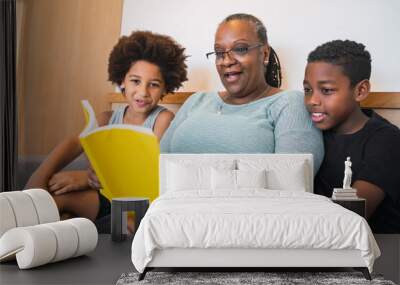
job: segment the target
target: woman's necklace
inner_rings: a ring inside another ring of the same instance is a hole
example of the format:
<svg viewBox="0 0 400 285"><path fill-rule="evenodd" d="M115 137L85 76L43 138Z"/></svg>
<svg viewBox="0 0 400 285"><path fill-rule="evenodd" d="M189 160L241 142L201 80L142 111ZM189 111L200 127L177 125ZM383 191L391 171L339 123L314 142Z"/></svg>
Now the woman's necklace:
<svg viewBox="0 0 400 285"><path fill-rule="evenodd" d="M273 88L269 85L268 84L264 91L259 94L259 95L247 102L242 104L238 104L236 105L241 105L248 104L252 102L262 98L267 97L272 89ZM222 114L222 110L223 106L220 102L217 107L217 114ZM222 101L224 102L228 100L229 100L229 95L230 94L226 93L227 95L222 98L223 99Z"/></svg>
<svg viewBox="0 0 400 285"><path fill-rule="evenodd" d="M267 85L267 86L263 92L258 96L257 96L248 102L246 103L249 103L257 100L268 96L272 88L270 85Z"/></svg>

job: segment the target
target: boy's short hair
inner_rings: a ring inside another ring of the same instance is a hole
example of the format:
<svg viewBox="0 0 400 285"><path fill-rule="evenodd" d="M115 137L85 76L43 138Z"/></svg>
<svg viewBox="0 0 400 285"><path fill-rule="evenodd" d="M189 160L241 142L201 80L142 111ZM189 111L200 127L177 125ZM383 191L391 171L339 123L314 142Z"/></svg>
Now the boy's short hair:
<svg viewBox="0 0 400 285"><path fill-rule="evenodd" d="M344 73L350 80L351 88L361 81L366 79L369 80L371 73L371 58L370 53L366 50L363 44L348 40L335 40L323 44L319 46L308 55L307 62L310 63L319 61L334 64L342 67Z"/></svg>
<svg viewBox="0 0 400 285"><path fill-rule="evenodd" d="M184 53L185 48L182 47L169 36L153 33L149 31L133 31L130 36L122 36L114 47L109 56L108 71L109 81L120 86L133 63L139 60L145 60L158 66L165 82L166 93L172 92L182 86L182 82L187 81L187 73L185 61L187 57Z"/></svg>

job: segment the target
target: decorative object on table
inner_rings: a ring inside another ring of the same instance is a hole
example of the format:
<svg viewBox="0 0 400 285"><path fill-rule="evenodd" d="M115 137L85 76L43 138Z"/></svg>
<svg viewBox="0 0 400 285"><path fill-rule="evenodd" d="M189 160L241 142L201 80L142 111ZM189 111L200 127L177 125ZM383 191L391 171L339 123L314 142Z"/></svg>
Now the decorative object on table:
<svg viewBox="0 0 400 285"><path fill-rule="evenodd" d="M113 241L122 241L126 239L127 235L127 211L135 211L135 230L134 234L139 226L140 222L144 216L149 206L149 198L131 197L127 197L125 198L116 198L112 199L111 208L111 233Z"/></svg>
<svg viewBox="0 0 400 285"><path fill-rule="evenodd" d="M0 226L0 237L9 230L16 227L32 226L34 225L59 221L60 218L58 210L54 200L46 190L40 189L29 189L22 191L12 191L0 193L0 215L1 219Z"/></svg>
<svg viewBox="0 0 400 285"><path fill-rule="evenodd" d="M342 200L351 200L356 199L358 198L357 194L357 190L351 187L352 174L352 170L351 169L352 163L350 159L350 157L347 157L346 161L344 162L345 166L343 184L343 188L334 188L332 196L332 199L335 200L339 199Z"/></svg>
<svg viewBox="0 0 400 285"><path fill-rule="evenodd" d="M147 278L138 282L138 277L139 273L126 273L121 275L116 284L119 285L142 285L151 284L164 285L193 284L210 284L215 285L238 284L242 285L261 284L271 285L290 284L323 284L327 285L346 284L356 285L361 284L390 285L396 285L391 280L384 280L383 275L372 274L373 281L365 280L361 272L149 272Z"/></svg>
<svg viewBox="0 0 400 285"><path fill-rule="evenodd" d="M27 269L62 260L83 255L93 250L97 244L98 236L96 228L90 220L83 218L76 218L57 222L25 227L19 227L8 230L0 239L0 261L7 261L16 258L18 265L20 269Z"/></svg>
<svg viewBox="0 0 400 285"><path fill-rule="evenodd" d="M351 171L352 162L350 161L350 157L347 157L346 161L344 162L345 164L344 178L343 183L343 189L353 189L351 188L352 170Z"/></svg>
<svg viewBox="0 0 400 285"><path fill-rule="evenodd" d="M97 245L98 234L95 225L90 220L83 218L78 218L60 221L58 210L53 198L46 190L40 189L28 189L30 190L5 192L0 193L0 209L1 213L0 232L0 262L12 260L16 259L20 269L26 269L82 255L92 251Z"/></svg>
<svg viewBox="0 0 400 285"><path fill-rule="evenodd" d="M91 164L97 175L102 186L101 193L111 201L113 198L133 196L147 196L151 201L158 197L159 177L158 173L159 153L159 146L158 139L150 129L144 127L125 124L115 124L99 127L95 115L94 111L87 100L83 100L82 104L85 113L87 124L79 136L81 144Z"/></svg>

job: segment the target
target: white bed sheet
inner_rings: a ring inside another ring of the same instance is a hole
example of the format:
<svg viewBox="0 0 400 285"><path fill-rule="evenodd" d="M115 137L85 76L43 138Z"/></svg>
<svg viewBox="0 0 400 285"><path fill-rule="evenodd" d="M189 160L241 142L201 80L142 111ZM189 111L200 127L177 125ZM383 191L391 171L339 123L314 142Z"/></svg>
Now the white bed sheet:
<svg viewBox="0 0 400 285"><path fill-rule="evenodd" d="M267 248L280 249L284 248L297 249L360 249L360 253L371 273L374 261L381 254L366 220L360 216L332 202L326 197L305 192L256 189L247 190L210 192L204 191L187 191L166 193L154 201L142 221L132 243L132 261L136 269L141 273L152 258L155 249L177 248Z"/></svg>

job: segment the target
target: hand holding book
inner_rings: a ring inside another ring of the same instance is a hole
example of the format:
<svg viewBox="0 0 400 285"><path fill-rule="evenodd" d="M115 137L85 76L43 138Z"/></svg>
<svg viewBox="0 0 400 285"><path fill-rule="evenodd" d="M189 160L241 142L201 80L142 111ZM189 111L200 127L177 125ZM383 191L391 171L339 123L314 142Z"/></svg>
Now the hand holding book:
<svg viewBox="0 0 400 285"><path fill-rule="evenodd" d="M88 173L88 184L91 188L95 189L99 189L102 188L99 180L95 172L91 166L90 166L87 171Z"/></svg>

